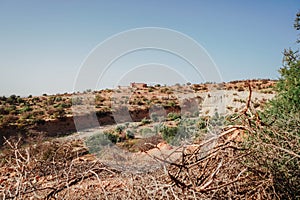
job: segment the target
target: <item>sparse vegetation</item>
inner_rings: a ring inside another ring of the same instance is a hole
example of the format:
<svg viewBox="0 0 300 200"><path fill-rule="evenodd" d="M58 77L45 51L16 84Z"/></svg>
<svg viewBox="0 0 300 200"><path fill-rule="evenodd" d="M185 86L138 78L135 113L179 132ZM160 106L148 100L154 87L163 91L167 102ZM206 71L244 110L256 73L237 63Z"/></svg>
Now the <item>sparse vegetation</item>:
<svg viewBox="0 0 300 200"><path fill-rule="evenodd" d="M190 93L186 85L179 85L179 87L175 86L159 86L144 88L137 88L132 91L132 96L121 95L120 97L112 96L118 92L110 89L99 91L93 91L94 97L90 96L90 92L81 93L77 93L73 95L66 94L48 95L25 98L22 98L15 95L0 98L0 126L4 131L6 127L27 131L32 129L37 131L41 128L46 127L52 123L53 128L58 123L62 124L62 135L70 133L73 129L66 133L64 131L64 126L69 127L73 117L72 106L76 107L79 117L83 117L88 128L89 118L84 116L87 107L91 107L95 108L95 113L100 123L108 124L114 128L104 130L86 138L84 144L86 149L84 155L95 155L100 157L105 150L115 145L127 151L138 154L142 152L147 153L159 149L161 145L170 145L180 149L180 144L194 145L206 138L206 134L213 130L212 127L216 126L220 126L220 131L226 123L223 123L224 118L220 116L209 117L210 108L203 108L207 113L200 112L196 110L191 110L185 113L181 117L179 101L173 93L174 90L182 90L183 93ZM97 169L96 175L90 171L84 171L89 165L93 166L90 161L81 165L83 171L70 167L74 161L75 157L67 157L63 166L70 168L70 173L73 175L71 179L76 182L78 177L85 177L84 180L91 180L100 175L100 168ZM169 179L171 185L165 190L169 191L173 190L176 194L184 199L186 196L180 193L182 187L174 185L179 177L171 178L176 169L168 166L169 175L158 170L159 175L157 176L151 173L144 179L149 182L150 179L157 180L159 176L163 176L165 181ZM196 93L197 98L202 101L197 102L201 108L205 94L210 93L210 99L216 98L210 92L210 88L216 88L221 86L219 84L211 83L206 84L190 85ZM133 119L140 122L135 124L127 122L121 125L113 126L113 108L122 114L128 112ZM19 136L25 136L27 141L34 142L36 137L42 146L44 141L53 139L48 137L41 140L38 137L43 137L48 132L23 132L18 132ZM63 194L70 192L70 190L59 185L52 190L43 189L39 194L43 197L50 196L55 193ZM49 150L41 149L44 153L42 158L48 162L53 158L57 158L53 155L58 146L51 143ZM151 106L156 104L160 105L164 112L154 112L150 114L149 119L143 117L147 116ZM266 103L269 98L267 93L265 97L254 100L260 105ZM236 98L243 106L247 103L245 98L236 93ZM40 185L45 182L51 183L47 178L43 178L44 181L36 182L35 188L44 188ZM236 84L230 83L230 86L245 87L244 82L237 82ZM72 188L72 181L62 178L63 183ZM15 151L22 151L22 155L26 155L26 151L22 147ZM137 189L131 189L131 195L139 193ZM164 116L167 112L166 121L159 118L160 115ZM137 186L141 185L140 179L133 183ZM233 106L231 110L238 113L239 109ZM66 173L62 167L56 173ZM19 197L28 197L26 194L21 192ZM117 104L121 104L123 107L111 108ZM267 89L267 86L261 85L262 91ZM120 192L113 195L117 196L124 195ZM24 144L25 140L24 137L19 144ZM76 148L73 143L68 148ZM35 192L27 192L30 197ZM38 170L41 165L37 165L33 164ZM76 159L82 159L80 153ZM192 193L193 189L189 188L188 191ZM127 102L129 107L123 106ZM92 191L96 195L101 193ZM80 181L75 184L84 184ZM36 154L31 154L33 159ZM93 162L98 158L93 157ZM57 175L56 180L61 180ZM258 82L252 81L252 85ZM53 163L51 167L57 167ZM24 145L32 146L30 143ZM119 88L119 92L124 88ZM267 80L266 84L271 83ZM188 102L193 100L186 99ZM200 166L200 163L194 166ZM61 178L65 176L60 174ZM186 177L187 180L192 177ZM164 181L159 184L165 184ZM82 173L87 175L82 176ZM225 83L224 88L227 87ZM107 169L112 170L106 166Z"/></svg>
<svg viewBox="0 0 300 200"><path fill-rule="evenodd" d="M141 121L142 126L143 125L150 124L151 122L152 121L146 118L143 118Z"/></svg>
<svg viewBox="0 0 300 200"><path fill-rule="evenodd" d="M170 112L170 114L169 112L167 116L168 120L169 120L173 121L177 119L180 119L181 118L180 114L172 112Z"/></svg>

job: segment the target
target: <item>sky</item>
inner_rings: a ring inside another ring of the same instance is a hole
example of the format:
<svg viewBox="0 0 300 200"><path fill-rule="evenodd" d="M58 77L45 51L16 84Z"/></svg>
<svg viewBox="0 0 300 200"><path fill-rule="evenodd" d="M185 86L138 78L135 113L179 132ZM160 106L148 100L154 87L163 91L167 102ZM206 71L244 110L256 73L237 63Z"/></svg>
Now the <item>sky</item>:
<svg viewBox="0 0 300 200"><path fill-rule="evenodd" d="M63 93L76 91L85 87L77 87L78 80L89 81L89 74L82 73L83 66L87 65L91 55L106 41L132 29L141 29L145 27L155 27L179 33L191 39L204 49L207 58L211 59L210 66L215 66L222 81L226 81L260 78L278 79L278 70L281 66L283 49L288 47L297 48L296 41L297 33L293 28L294 17L300 8L298 0L255 0L251 1L235 0L189 0L185 1L169 0L129 0L125 1L117 0L98 1L58 0L50 1L28 0L24 1L10 0L0 0L0 95L8 96L14 94L22 96ZM214 80L196 76L191 65L180 57L168 52L157 49L145 49L138 51L133 51L114 60L105 74L99 75L102 69L100 58L107 55L98 55L97 81L92 83L88 89L97 89L113 87L129 84L129 82L143 82L168 84L192 82L197 83ZM116 49L122 49L117 43L103 50L110 52ZM163 40L154 34L149 40ZM131 40L123 40L121 44L130 45ZM191 49L185 52L191 54L196 53ZM179 38L175 43L185 42ZM85 79L79 79L84 75Z"/></svg>

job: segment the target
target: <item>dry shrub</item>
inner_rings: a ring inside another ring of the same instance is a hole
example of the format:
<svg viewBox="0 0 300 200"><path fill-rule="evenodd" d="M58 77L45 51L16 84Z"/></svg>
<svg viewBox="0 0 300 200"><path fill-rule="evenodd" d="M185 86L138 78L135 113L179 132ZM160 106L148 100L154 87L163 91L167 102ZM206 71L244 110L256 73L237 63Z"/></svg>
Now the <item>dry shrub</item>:
<svg viewBox="0 0 300 200"><path fill-rule="evenodd" d="M191 197L195 196L195 199L274 199L276 196L272 187L272 175L267 171L260 171L255 168L249 167L246 162L248 158L249 151L243 148L242 143L234 141L237 138L227 138L226 134L231 134L238 129L236 128L231 128L228 130L223 132L220 137L215 138L198 145L198 146L192 153L186 154L183 152L181 160L176 163L172 163L168 172L171 180L177 187L181 188L183 192L187 194ZM217 143L214 148L207 151L205 150L211 143L218 142Z"/></svg>
<svg viewBox="0 0 300 200"><path fill-rule="evenodd" d="M20 147L19 144L21 139L17 142L6 141L7 148L2 153L1 157L0 180L1 185L0 196L4 199L27 199L30 197L37 199L54 196L58 192L68 186L77 182L86 176L86 173L93 167L97 165L97 163L91 166L83 163L79 163L75 164L73 161L77 158L87 153L86 149L80 141L66 142L52 141L39 144L31 145Z"/></svg>

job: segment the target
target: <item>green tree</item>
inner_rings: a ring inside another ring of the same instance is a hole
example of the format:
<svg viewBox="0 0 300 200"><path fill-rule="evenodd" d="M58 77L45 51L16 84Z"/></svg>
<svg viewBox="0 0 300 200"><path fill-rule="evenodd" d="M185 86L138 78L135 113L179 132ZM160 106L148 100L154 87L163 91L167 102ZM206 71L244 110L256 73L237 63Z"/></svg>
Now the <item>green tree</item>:
<svg viewBox="0 0 300 200"><path fill-rule="evenodd" d="M253 131L248 140L249 149L252 149L252 158L251 163L255 166L259 166L261 171L267 171L272 175L273 179L274 188L279 197L283 199L297 199L300 195L300 122L300 61L298 51L294 51L290 49L285 49L284 52L283 65L279 72L281 76L275 87L277 94L266 106L266 108L259 115L262 121L261 126L257 126L253 121ZM300 13L297 13L297 20L298 24L296 29L299 30L299 21Z"/></svg>
<svg viewBox="0 0 300 200"><path fill-rule="evenodd" d="M300 29L300 10L296 15L294 26L294 27L298 32ZM300 38L298 38L297 41L297 43L300 43Z"/></svg>

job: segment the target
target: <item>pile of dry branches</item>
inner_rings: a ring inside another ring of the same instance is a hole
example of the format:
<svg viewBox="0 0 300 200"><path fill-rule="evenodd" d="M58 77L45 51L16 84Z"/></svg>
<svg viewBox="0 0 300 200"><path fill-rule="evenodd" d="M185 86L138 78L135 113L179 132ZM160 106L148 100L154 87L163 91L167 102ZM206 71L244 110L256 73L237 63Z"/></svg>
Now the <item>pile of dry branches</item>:
<svg viewBox="0 0 300 200"><path fill-rule="evenodd" d="M212 138L200 144L195 145L193 150L182 149L182 156L177 162L169 163L165 169L141 174L135 174L123 173L102 164L96 158L86 154L86 150L80 142L62 143L54 141L19 149L18 143L6 142L10 148L2 159L0 177L0 197L4 199L50 199L54 198L61 199L80 199L84 198L93 199L212 199L274 199L274 192L272 192L272 176L267 172L259 171L250 168L245 164L247 153L242 147L240 142L236 141L239 136L237 130L242 129L241 126L228 128L216 138ZM215 141L218 141L214 148L206 151L206 146Z"/></svg>
<svg viewBox="0 0 300 200"><path fill-rule="evenodd" d="M243 132L235 132L242 127L232 127L225 131L217 138L213 138L210 140L200 144L198 146L192 153L182 153L182 159L176 163L172 163L168 173L172 181L177 187L181 188L183 193L188 193L197 197L196 199L274 199L274 193L272 191L272 177L270 173L251 168L246 163L249 152L242 147L241 143L235 141L236 137L228 137L228 135L234 132L239 134ZM205 145L206 145L214 140L218 140L216 146L208 152L205 152Z"/></svg>
<svg viewBox="0 0 300 200"><path fill-rule="evenodd" d="M9 140L6 140L7 149L3 150L1 157L0 180L0 197L3 199L26 199L30 198L35 199L40 199L44 198L49 199L56 196L62 191L69 188L98 173L106 174L110 172L99 162L89 162L78 159L84 157L88 152L81 141L74 141L67 143L56 141L45 142L40 144L31 145L27 147L20 147L19 144L20 140L13 142Z"/></svg>

